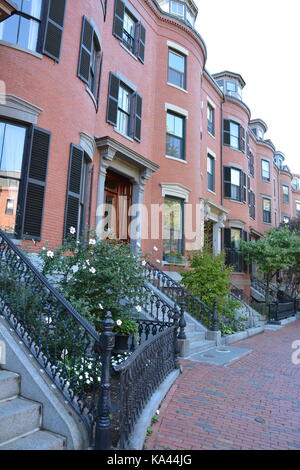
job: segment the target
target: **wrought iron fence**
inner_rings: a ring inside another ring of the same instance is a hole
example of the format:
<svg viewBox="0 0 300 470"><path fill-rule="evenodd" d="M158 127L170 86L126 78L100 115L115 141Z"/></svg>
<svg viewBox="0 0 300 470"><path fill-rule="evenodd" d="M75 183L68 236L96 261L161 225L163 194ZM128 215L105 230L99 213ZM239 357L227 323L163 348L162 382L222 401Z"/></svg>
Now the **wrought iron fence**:
<svg viewBox="0 0 300 470"><path fill-rule="evenodd" d="M83 420L88 430L91 447L99 450L110 449L113 431L115 446L125 442L130 418L130 430L150 395L177 363L177 335L184 339L185 322L183 312L178 306L171 307L145 286L145 295L140 296L144 301L143 308L149 318L137 318L139 333L137 341L132 343L133 354L125 364L119 379L115 377L111 378L111 365L115 336L113 332L114 323L110 312L105 313L101 334L95 331L91 326L64 298L32 264L26 256L14 244L5 233L0 230L0 312L67 401ZM150 384L144 383L147 390L142 393L130 379L134 371L145 369L152 373L145 376ZM128 407L132 396L142 401L133 405L139 409L133 413ZM120 429L116 422L120 409L125 417ZM154 356L148 365L149 354ZM123 433L120 441L119 431Z"/></svg>
<svg viewBox="0 0 300 470"><path fill-rule="evenodd" d="M193 295L180 284L174 280L164 272L157 268L149 262L145 262L144 264L146 280L168 297L183 311L187 312L202 323L209 329L214 331L218 330L218 319L217 317L216 304L213 309L208 306L197 297ZM181 331L179 337L181 339Z"/></svg>
<svg viewBox="0 0 300 470"><path fill-rule="evenodd" d="M179 366L177 357L178 353L177 328L175 325L165 329L150 339L141 346L123 363L119 366L115 366L115 371L119 374L120 386L120 448L125 449L128 445L129 438L140 415L151 396L168 375Z"/></svg>

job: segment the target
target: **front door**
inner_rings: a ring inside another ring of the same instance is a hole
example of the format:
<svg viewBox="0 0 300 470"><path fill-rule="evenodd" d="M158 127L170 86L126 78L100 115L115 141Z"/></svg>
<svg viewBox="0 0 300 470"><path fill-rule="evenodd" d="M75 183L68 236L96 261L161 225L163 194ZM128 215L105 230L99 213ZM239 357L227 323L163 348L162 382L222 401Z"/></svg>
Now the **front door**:
<svg viewBox="0 0 300 470"><path fill-rule="evenodd" d="M105 220L104 231L107 232L107 237L111 239L119 239L125 241L130 242L130 237L128 231L130 220L128 213L130 207L132 203L132 184L130 180L108 169L105 184Z"/></svg>

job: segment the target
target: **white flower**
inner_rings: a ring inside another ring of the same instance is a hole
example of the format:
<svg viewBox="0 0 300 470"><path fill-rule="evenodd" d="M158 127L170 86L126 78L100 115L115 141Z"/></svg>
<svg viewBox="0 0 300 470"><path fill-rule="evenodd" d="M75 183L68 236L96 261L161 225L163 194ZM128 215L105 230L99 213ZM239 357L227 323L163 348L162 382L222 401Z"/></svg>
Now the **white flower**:
<svg viewBox="0 0 300 470"><path fill-rule="evenodd" d="M46 249L46 247L42 247L42 250L45 251Z"/></svg>
<svg viewBox="0 0 300 470"><path fill-rule="evenodd" d="M62 352L61 357L62 359L66 358L64 357L68 355L68 350L66 349L65 348Z"/></svg>
<svg viewBox="0 0 300 470"><path fill-rule="evenodd" d="M138 242L137 241L136 245L139 249L141 246L142 245Z"/></svg>
<svg viewBox="0 0 300 470"><path fill-rule="evenodd" d="M89 273L90 271L93 275L94 274L96 273L96 269L93 267L92 266L89 270Z"/></svg>
<svg viewBox="0 0 300 470"><path fill-rule="evenodd" d="M155 246L154 245L153 250L157 252L158 250L159 249Z"/></svg>
<svg viewBox="0 0 300 470"><path fill-rule="evenodd" d="M52 318L51 317L47 317L46 315L45 319L46 323L51 324L52 322Z"/></svg>
<svg viewBox="0 0 300 470"><path fill-rule="evenodd" d="M136 308L137 312L141 312L142 311L142 307L138 305L137 307L136 305Z"/></svg>
<svg viewBox="0 0 300 470"><path fill-rule="evenodd" d="M121 320L117 320L116 323L117 326L121 326L122 325L122 321Z"/></svg>
<svg viewBox="0 0 300 470"><path fill-rule="evenodd" d="M103 310L103 305L100 303L98 304L100 309Z"/></svg>
<svg viewBox="0 0 300 470"><path fill-rule="evenodd" d="M74 273L78 272L79 268L78 265L74 265L72 268L73 273Z"/></svg>
<svg viewBox="0 0 300 470"><path fill-rule="evenodd" d="M70 232L73 236L76 232L76 231L75 227L71 226L70 228Z"/></svg>
<svg viewBox="0 0 300 470"><path fill-rule="evenodd" d="M88 258L86 261L86 263L89 267L90 266L90 262Z"/></svg>
<svg viewBox="0 0 300 470"><path fill-rule="evenodd" d="M94 239L90 239L89 241L89 245L95 245L96 244L96 240Z"/></svg>
<svg viewBox="0 0 300 470"><path fill-rule="evenodd" d="M158 409L156 412L156 413L158 416L160 412L159 411Z"/></svg>
<svg viewBox="0 0 300 470"><path fill-rule="evenodd" d="M146 266L147 263L146 260L143 260L142 262L142 266Z"/></svg>
<svg viewBox="0 0 300 470"><path fill-rule="evenodd" d="M158 259L155 261L160 264L162 262Z"/></svg>
<svg viewBox="0 0 300 470"><path fill-rule="evenodd" d="M47 250L47 257L53 258L54 256L54 255L53 251L49 250L48 252Z"/></svg>

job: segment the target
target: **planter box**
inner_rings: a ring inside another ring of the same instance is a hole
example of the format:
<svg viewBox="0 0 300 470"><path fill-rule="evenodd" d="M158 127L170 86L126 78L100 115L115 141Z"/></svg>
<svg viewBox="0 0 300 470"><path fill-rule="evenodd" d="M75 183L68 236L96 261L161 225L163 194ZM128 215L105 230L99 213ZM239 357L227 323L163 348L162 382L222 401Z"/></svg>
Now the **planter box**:
<svg viewBox="0 0 300 470"><path fill-rule="evenodd" d="M164 255L163 261L170 264L175 265L184 265L186 264L186 260L185 258L181 258L173 255Z"/></svg>

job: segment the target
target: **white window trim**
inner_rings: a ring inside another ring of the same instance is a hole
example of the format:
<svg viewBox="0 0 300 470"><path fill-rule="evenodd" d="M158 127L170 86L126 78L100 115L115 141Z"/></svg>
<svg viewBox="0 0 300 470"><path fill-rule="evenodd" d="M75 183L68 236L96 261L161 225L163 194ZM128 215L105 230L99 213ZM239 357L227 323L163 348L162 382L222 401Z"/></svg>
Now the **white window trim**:
<svg viewBox="0 0 300 470"><path fill-rule="evenodd" d="M27 48L25 48L19 45L14 44L4 40L0 40L0 46L3 46L12 48L17 50L28 54L34 56L39 59L43 59L43 55L37 52Z"/></svg>
<svg viewBox="0 0 300 470"><path fill-rule="evenodd" d="M175 105L169 103L165 103L165 111L172 111L183 116L187 119L188 119L188 111Z"/></svg>
<svg viewBox="0 0 300 470"><path fill-rule="evenodd" d="M173 84L169 82L167 82L167 85L171 86L177 89L186 93L188 93L188 92L187 90L183 88Z"/></svg>
<svg viewBox="0 0 300 470"><path fill-rule="evenodd" d="M214 158L215 160L216 158L216 153L209 148L207 146L207 154Z"/></svg>
<svg viewBox="0 0 300 470"><path fill-rule="evenodd" d="M167 155L165 155L165 159L166 158L177 161L182 163L187 164L187 161L173 156Z"/></svg>
<svg viewBox="0 0 300 470"><path fill-rule="evenodd" d="M35 105L17 96L9 94L5 94L4 97L4 103L0 104L0 116L10 118L17 120L22 121L33 124L37 124L39 117L43 110Z"/></svg>
<svg viewBox="0 0 300 470"><path fill-rule="evenodd" d="M186 56L190 55L189 54L189 51L180 45L169 40L167 42L167 46L177 51Z"/></svg>
<svg viewBox="0 0 300 470"><path fill-rule="evenodd" d="M189 200L189 194L191 191L190 189L178 183L159 183L162 188L162 197L171 196L183 199L187 204Z"/></svg>
<svg viewBox="0 0 300 470"><path fill-rule="evenodd" d="M207 95L207 102L212 108L216 109L216 105Z"/></svg>

